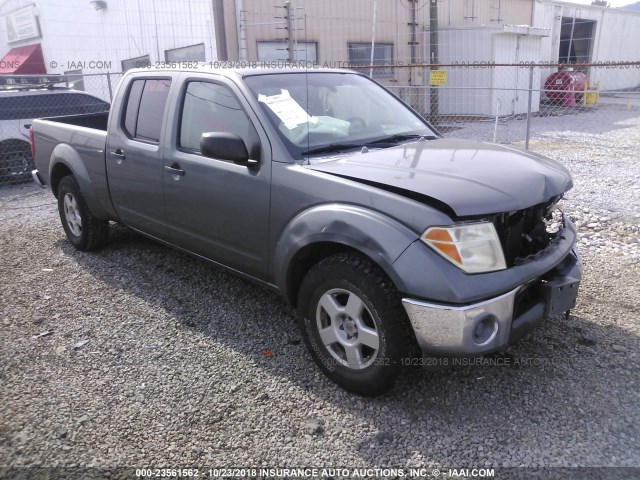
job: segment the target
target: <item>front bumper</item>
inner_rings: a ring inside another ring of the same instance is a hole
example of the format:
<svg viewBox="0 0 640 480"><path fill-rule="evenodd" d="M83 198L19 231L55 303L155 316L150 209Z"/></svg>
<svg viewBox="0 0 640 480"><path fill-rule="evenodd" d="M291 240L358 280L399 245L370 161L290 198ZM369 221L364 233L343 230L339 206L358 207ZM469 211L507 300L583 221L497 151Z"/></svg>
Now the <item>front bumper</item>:
<svg viewBox="0 0 640 480"><path fill-rule="evenodd" d="M401 300L408 315L418 343L422 350L427 353L449 355L479 355L503 349L515 342L527 333L544 318L553 317L574 307L582 272L582 266L577 252L574 247L559 265L539 277L497 297L466 305L451 305L431 303L408 298Z"/></svg>

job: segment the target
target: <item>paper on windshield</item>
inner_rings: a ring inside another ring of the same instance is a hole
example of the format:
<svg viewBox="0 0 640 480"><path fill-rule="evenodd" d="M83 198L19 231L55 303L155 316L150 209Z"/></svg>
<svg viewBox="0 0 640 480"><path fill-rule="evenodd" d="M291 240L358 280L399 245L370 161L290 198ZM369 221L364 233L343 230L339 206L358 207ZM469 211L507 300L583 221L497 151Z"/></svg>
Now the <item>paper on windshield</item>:
<svg viewBox="0 0 640 480"><path fill-rule="evenodd" d="M309 115L290 95L288 90L281 89L281 94L267 96L260 94L258 100L266 104L284 124L290 130L291 130L302 124L309 122L314 123L317 121L315 117Z"/></svg>

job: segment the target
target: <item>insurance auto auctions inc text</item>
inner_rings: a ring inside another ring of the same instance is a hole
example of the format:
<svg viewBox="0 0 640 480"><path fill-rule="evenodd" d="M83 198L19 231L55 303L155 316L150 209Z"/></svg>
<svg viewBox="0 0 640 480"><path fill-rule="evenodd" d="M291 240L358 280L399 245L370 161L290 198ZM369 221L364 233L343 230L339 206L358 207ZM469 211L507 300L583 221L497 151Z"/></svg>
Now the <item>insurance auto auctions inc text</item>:
<svg viewBox="0 0 640 480"><path fill-rule="evenodd" d="M301 479L310 478L411 478L422 479L443 477L448 478L495 478L495 469L487 468L469 468L451 469L425 468L251 468L247 469L209 469L209 477L220 478L237 478L244 477Z"/></svg>

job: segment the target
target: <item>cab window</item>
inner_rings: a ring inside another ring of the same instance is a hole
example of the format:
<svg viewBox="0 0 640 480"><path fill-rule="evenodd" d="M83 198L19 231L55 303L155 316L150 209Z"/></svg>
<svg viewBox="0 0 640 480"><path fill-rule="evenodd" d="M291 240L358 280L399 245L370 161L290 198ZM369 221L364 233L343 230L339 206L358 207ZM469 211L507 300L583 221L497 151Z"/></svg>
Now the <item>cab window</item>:
<svg viewBox="0 0 640 480"><path fill-rule="evenodd" d="M211 132L226 132L235 134L243 139L248 149L256 142L252 141L257 135L252 124L238 100L228 87L215 83L199 81L190 81L187 85L184 97L178 139L178 147L197 153L200 152L200 141L202 133Z"/></svg>
<svg viewBox="0 0 640 480"><path fill-rule="evenodd" d="M142 79L133 81L129 90L123 124L123 128L130 138L157 143L160 139L161 129L171 81L167 79Z"/></svg>

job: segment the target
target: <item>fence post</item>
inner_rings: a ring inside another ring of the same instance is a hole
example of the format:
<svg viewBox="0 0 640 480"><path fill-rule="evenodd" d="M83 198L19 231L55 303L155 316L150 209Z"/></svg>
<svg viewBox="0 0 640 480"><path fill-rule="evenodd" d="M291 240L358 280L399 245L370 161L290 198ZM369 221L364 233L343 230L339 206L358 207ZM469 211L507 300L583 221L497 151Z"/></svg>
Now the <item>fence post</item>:
<svg viewBox="0 0 640 480"><path fill-rule="evenodd" d="M533 73L535 67L530 65L529 80L528 98L527 113L526 130L525 143L525 149L527 150L529 149L530 131L531 116L532 102L533 80Z"/></svg>
<svg viewBox="0 0 640 480"><path fill-rule="evenodd" d="M439 26L438 21L438 0L430 0L429 11L429 31L430 51L428 64L430 64L429 73L434 70L438 69L439 58L438 45L438 30ZM439 109L439 86L433 85L429 81L430 105L430 120L434 125L438 125Z"/></svg>
<svg viewBox="0 0 640 480"><path fill-rule="evenodd" d="M496 104L496 113L494 127L493 139L493 143L497 142L496 141L497 135L497 130L500 112L501 103L500 99L497 99Z"/></svg>
<svg viewBox="0 0 640 480"><path fill-rule="evenodd" d="M111 85L110 78L110 74L108 71L106 74L108 87L110 102L111 103L113 99L112 87Z"/></svg>

